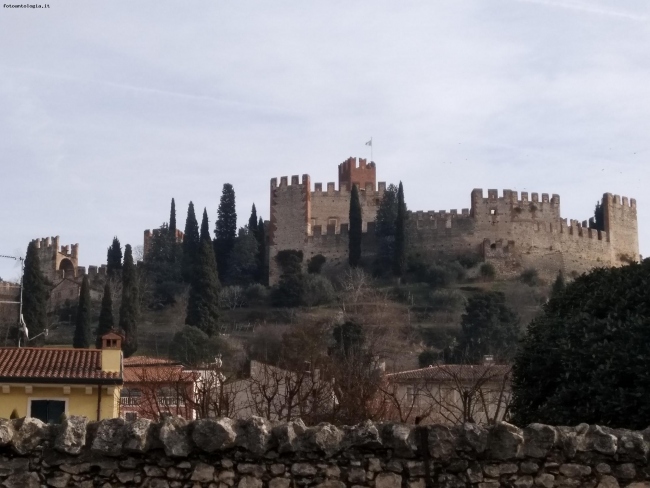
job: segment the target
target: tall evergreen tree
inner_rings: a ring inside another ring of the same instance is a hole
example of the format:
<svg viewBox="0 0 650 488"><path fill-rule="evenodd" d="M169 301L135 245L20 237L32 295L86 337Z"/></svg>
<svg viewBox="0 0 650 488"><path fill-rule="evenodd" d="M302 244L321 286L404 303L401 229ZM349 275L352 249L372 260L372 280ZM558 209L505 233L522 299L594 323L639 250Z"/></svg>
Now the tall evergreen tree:
<svg viewBox="0 0 650 488"><path fill-rule="evenodd" d="M594 213L594 217L589 220L589 227L593 229L604 231L605 230L604 221L604 209L600 202L598 201L595 206Z"/></svg>
<svg viewBox="0 0 650 488"><path fill-rule="evenodd" d="M28 329L30 337L34 337L44 331L47 323L46 306L49 293L47 281L42 272L40 266L40 261L36 245L36 241L31 241L28 247L24 265L23 288L23 317Z"/></svg>
<svg viewBox="0 0 650 488"><path fill-rule="evenodd" d="M349 265L356 268L359 264L361 257L362 222L362 211L359 196L358 186L355 184L352 188L349 211Z"/></svg>
<svg viewBox="0 0 650 488"><path fill-rule="evenodd" d="M212 242L210 235L208 217L206 208L204 208L204 212L203 213L200 234L200 240L201 242L205 240Z"/></svg>
<svg viewBox="0 0 650 488"><path fill-rule="evenodd" d="M182 246L183 253L182 262L182 275L183 279L186 283L190 283L197 260L200 242L199 228L195 213L193 202L190 201L188 208L183 241Z"/></svg>
<svg viewBox="0 0 650 488"><path fill-rule="evenodd" d="M107 281L104 287L104 289L99 318L99 321L96 334L96 340L95 344L98 349L101 348L102 344L101 337L112 330L115 324L114 321L112 297L112 293L109 280Z"/></svg>
<svg viewBox="0 0 650 488"><path fill-rule="evenodd" d="M123 257L122 250L119 239L115 236L111 245L108 249L107 256L107 276L112 277L118 272L122 269L122 259Z"/></svg>
<svg viewBox="0 0 650 488"><path fill-rule="evenodd" d="M394 184L390 184L384 193L377 212L375 232L379 245L379 260L382 266L392 268L392 264L394 259L395 227L397 216L397 195L398 189Z"/></svg>
<svg viewBox="0 0 650 488"><path fill-rule="evenodd" d="M215 228L215 251L219 273L219 277L222 282L228 282L230 257L237 235L237 219L234 188L231 184L227 183L223 187L222 194L218 210L218 216Z"/></svg>
<svg viewBox="0 0 650 488"><path fill-rule="evenodd" d="M250 218L249 216L248 226L248 230L254 235L256 235L257 231L258 221L256 209L255 205L253 202Z"/></svg>
<svg viewBox="0 0 650 488"><path fill-rule="evenodd" d="M266 238L265 225L263 220L260 216L258 223L256 236L257 238L259 251L258 256L258 278L257 276L259 282L265 284L267 283L266 258Z"/></svg>
<svg viewBox="0 0 650 488"><path fill-rule="evenodd" d="M76 325L73 340L73 348L89 348L91 344L91 302L89 281L87 275L84 275L82 282L76 318Z"/></svg>
<svg viewBox="0 0 650 488"><path fill-rule="evenodd" d="M176 218L175 201L173 197L171 201L171 206L169 224L168 231L169 229L169 234L175 243L177 226L176 223Z"/></svg>
<svg viewBox="0 0 650 488"><path fill-rule="evenodd" d="M397 194L397 214L395 222L395 240L394 251L393 272L395 276L401 278L404 274L406 266L406 219L407 217L403 186L401 181L400 181Z"/></svg>
<svg viewBox="0 0 650 488"><path fill-rule="evenodd" d="M551 293L551 297L555 297L563 291L564 291L566 285L564 277L562 270L559 270L558 274L555 281L552 286Z"/></svg>
<svg viewBox="0 0 650 488"><path fill-rule="evenodd" d="M212 244L209 239L201 239L198 261L194 277L191 284L185 324L197 327L209 336L211 336L215 333L219 317L218 308L218 302L220 285L216 270L217 270Z"/></svg>
<svg viewBox="0 0 650 488"><path fill-rule="evenodd" d="M125 357L130 357L138 349L137 324L139 312L137 277L137 270L133 261L132 251L131 247L128 243L125 247L124 260L122 274L122 298L120 310L119 325L120 329L124 332L123 350Z"/></svg>

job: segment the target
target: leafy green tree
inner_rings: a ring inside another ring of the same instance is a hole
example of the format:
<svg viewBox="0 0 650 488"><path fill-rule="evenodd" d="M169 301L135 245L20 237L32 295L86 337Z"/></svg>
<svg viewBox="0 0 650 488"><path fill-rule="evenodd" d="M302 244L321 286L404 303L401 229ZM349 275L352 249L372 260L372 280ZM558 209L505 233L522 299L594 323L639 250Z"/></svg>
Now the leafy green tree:
<svg viewBox="0 0 650 488"><path fill-rule="evenodd" d="M302 251L292 250L283 250L277 253L275 258L282 271L278 285L273 289L272 298L273 305L281 307L295 307L299 306L303 303L304 293L302 267L303 255Z"/></svg>
<svg viewBox="0 0 650 488"><path fill-rule="evenodd" d="M122 250L119 239L115 236L111 245L108 249L107 256L107 275L110 277L114 276L117 273L122 269Z"/></svg>
<svg viewBox="0 0 650 488"><path fill-rule="evenodd" d="M213 362L215 357L219 354L223 355L229 353L229 347L224 341L217 337L210 337L204 332L196 327L186 326L174 335L169 347L169 357L181 362L187 366L198 366L202 364Z"/></svg>
<svg viewBox="0 0 650 488"><path fill-rule="evenodd" d="M111 290L110 281L107 281L104 288L96 336L95 346L99 349L102 345L101 337L109 332L114 328L115 324L113 312L112 294Z"/></svg>
<svg viewBox="0 0 650 488"><path fill-rule="evenodd" d="M200 234L200 240L201 242L205 240L211 242L212 242L212 240L210 236L209 226L209 222L207 212L207 210L204 206L204 210L202 218Z"/></svg>
<svg viewBox="0 0 650 488"><path fill-rule="evenodd" d="M175 202L174 198L172 198L171 203L170 215L169 226L169 234L174 241L175 243L176 236L176 232L177 228L176 223L176 217Z"/></svg>
<svg viewBox="0 0 650 488"><path fill-rule="evenodd" d="M91 338L91 312L92 306L90 294L90 288L87 274L83 276L76 318L76 322L73 340L73 348L89 348L92 341Z"/></svg>
<svg viewBox="0 0 650 488"><path fill-rule="evenodd" d="M470 297L461 321L461 333L458 346L456 351L458 359L479 364L485 355L493 355L497 361L504 361L513 358L517 348L520 332L519 319L513 311L506 306L504 293L499 292L481 292Z"/></svg>
<svg viewBox="0 0 650 488"><path fill-rule="evenodd" d="M138 345L138 335L137 328L139 317L139 296L137 282L137 271L133 259L131 246L128 243L125 247L124 260L122 272L122 295L119 318L119 327L123 332L125 337L122 346L123 352L125 357L129 357L137 351Z"/></svg>
<svg viewBox="0 0 650 488"><path fill-rule="evenodd" d="M215 251L219 273L219 277L222 282L228 282L230 269L229 268L231 253L234 246L237 235L237 219L234 187L227 182L223 187L222 193L218 210L218 216L215 228Z"/></svg>
<svg viewBox="0 0 650 488"><path fill-rule="evenodd" d="M326 257L321 254L318 254L309 259L307 266L307 270L309 274L320 274L323 267L326 261Z"/></svg>
<svg viewBox="0 0 650 488"><path fill-rule="evenodd" d="M194 278L191 284L185 323L188 325L197 327L210 337L215 333L217 327L219 316L219 297L220 285L217 273L217 268L213 251L212 244L209 239L202 239L199 252L199 258Z"/></svg>
<svg viewBox="0 0 650 488"><path fill-rule="evenodd" d="M397 214L395 222L395 242L394 249L393 272L396 277L401 278L404 274L406 267L406 227L407 211L404 198L404 192L402 182L400 181L397 194Z"/></svg>
<svg viewBox="0 0 650 488"><path fill-rule="evenodd" d="M375 232L379 242L379 259L381 264L386 267L392 268L392 264L394 259L394 249L397 213L397 195L398 189L395 185L391 184L384 192L377 214Z"/></svg>
<svg viewBox="0 0 650 488"><path fill-rule="evenodd" d="M335 291L330 280L323 276L314 274L303 275L303 285L304 289L303 296L303 301L306 306L315 306L328 304L333 302L336 296Z"/></svg>
<svg viewBox="0 0 650 488"><path fill-rule="evenodd" d="M189 202L182 247L182 275L183 279L187 284L191 281L197 261L200 242L200 238L198 224L196 217L193 202Z"/></svg>
<svg viewBox="0 0 650 488"><path fill-rule="evenodd" d="M23 287L23 317L28 329L30 337L34 337L45 330L47 323L47 317L46 308L49 291L48 283L41 270L40 263L36 241L32 241L28 246L27 252L24 264Z"/></svg>
<svg viewBox="0 0 650 488"><path fill-rule="evenodd" d="M349 212L349 263L351 267L358 267L361 257L362 222L362 211L359 196L358 185L353 185L351 193Z"/></svg>
<svg viewBox="0 0 650 488"><path fill-rule="evenodd" d="M577 278L565 287L563 292L552 296L540 315L531 322L513 367L513 420L520 425L536 422L557 425L575 425L582 422L606 426L641 430L647 426L650 415L650 403L646 400L650 386L650 357L647 346L650 341L650 259L616 268L599 268Z"/></svg>

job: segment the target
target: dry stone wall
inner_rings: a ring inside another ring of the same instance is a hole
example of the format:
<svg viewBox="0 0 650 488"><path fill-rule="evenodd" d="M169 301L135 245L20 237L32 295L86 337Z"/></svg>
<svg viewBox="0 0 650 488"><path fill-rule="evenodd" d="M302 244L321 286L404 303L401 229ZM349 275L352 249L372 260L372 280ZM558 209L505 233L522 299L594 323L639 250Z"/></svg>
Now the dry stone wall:
<svg viewBox="0 0 650 488"><path fill-rule="evenodd" d="M60 426L48 426L35 419L0 420L0 484L7 488L71 487L228 488L281 488L300 487L333 488L534 487L650 488L650 469L648 465L649 433L617 430L583 424L572 428L533 424L522 430L504 422L487 428L474 424L461 425L450 428L438 425L416 427L402 424L367 422L356 426L339 428L329 424L307 427L302 422L272 423L258 417L236 421L225 418L189 422L178 417L168 417L158 424L145 419L129 422L119 418L90 423L85 417L68 417Z"/></svg>

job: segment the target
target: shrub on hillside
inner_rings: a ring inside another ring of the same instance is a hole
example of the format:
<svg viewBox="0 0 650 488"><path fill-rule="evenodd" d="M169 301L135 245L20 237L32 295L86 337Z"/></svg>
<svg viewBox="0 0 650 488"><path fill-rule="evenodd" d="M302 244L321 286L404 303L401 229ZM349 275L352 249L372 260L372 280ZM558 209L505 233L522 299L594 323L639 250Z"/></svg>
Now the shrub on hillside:
<svg viewBox="0 0 650 488"><path fill-rule="evenodd" d="M304 289L303 294L303 300L305 305L310 306L323 305L333 302L335 298L335 291L330 281L323 276L311 274L303 276L303 285Z"/></svg>
<svg viewBox="0 0 650 488"><path fill-rule="evenodd" d="M240 286L229 286L223 288L219 293L219 304L220 308L233 310L237 308L240 308L246 305L246 299L245 295L244 288Z"/></svg>
<svg viewBox="0 0 650 488"><path fill-rule="evenodd" d="M245 297L247 306L252 307L257 307L264 306L268 304L269 296L270 293L268 288L258 283L254 283L245 288Z"/></svg>
<svg viewBox="0 0 650 488"><path fill-rule="evenodd" d="M558 425L575 425L582 422L612 427L639 429L647 427L650 416L650 403L646 400L650 385L650 358L647 345L650 339L650 259L619 268L600 268L579 277L550 299L544 307L542 315L532 321L514 365L513 388L514 398L513 405L514 421L520 425L536 422Z"/></svg>
<svg viewBox="0 0 650 488"><path fill-rule="evenodd" d="M496 276L496 270L492 263L483 263L480 267L480 276L485 280L493 280Z"/></svg>
<svg viewBox="0 0 650 488"><path fill-rule="evenodd" d="M540 280L539 278L538 271L534 268L527 268L522 272L520 276L520 280L524 283L530 286L536 286L540 284Z"/></svg>
<svg viewBox="0 0 650 488"><path fill-rule="evenodd" d="M224 340L217 337L210 337L198 328L193 326L186 326L174 335L169 347L169 357L179 361L186 365L193 366L213 361L215 356L219 354L226 355L230 350L227 344Z"/></svg>
<svg viewBox="0 0 650 488"><path fill-rule="evenodd" d="M307 264L307 270L309 274L320 274L323 266L326 261L326 257L321 254L317 254L310 259Z"/></svg>
<svg viewBox="0 0 650 488"><path fill-rule="evenodd" d="M437 311L454 312L462 309L466 303L466 299L464 295L457 290L452 289L450 290L432 290L429 294L429 298L428 303L433 309Z"/></svg>

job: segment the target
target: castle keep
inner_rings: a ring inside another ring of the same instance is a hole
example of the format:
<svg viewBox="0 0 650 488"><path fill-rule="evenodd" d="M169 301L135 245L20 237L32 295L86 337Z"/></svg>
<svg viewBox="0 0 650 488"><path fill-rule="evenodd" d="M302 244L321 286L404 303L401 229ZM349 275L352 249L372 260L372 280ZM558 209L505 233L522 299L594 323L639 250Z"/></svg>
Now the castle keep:
<svg viewBox="0 0 650 488"><path fill-rule="evenodd" d="M553 278L560 269L566 274L582 273L598 266L619 266L639 259L636 200L605 193L601 202L604 219L603 230L590 229L588 221L569 220L561 217L559 195L553 195L503 190L501 197L496 189L471 191L470 209L409 212L407 227L411 250L432 258L452 258L460 255L473 254L494 265L501 276L515 275L527 268L535 268L544 278ZM327 258L326 268L347 264L349 219L349 205L352 185L358 185L363 216L363 232L362 251L364 258L372 259L377 251L374 222L387 183L376 183L376 164L362 159L350 158L339 165L338 190L333 182L327 183L326 190L320 182L312 188L309 175L286 177L272 178L270 186L269 277L270 284L277 283L280 271L274 258L279 251L286 249L303 250L305 261L320 253Z"/></svg>

